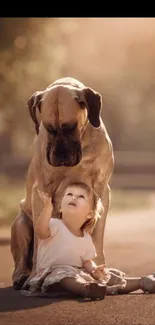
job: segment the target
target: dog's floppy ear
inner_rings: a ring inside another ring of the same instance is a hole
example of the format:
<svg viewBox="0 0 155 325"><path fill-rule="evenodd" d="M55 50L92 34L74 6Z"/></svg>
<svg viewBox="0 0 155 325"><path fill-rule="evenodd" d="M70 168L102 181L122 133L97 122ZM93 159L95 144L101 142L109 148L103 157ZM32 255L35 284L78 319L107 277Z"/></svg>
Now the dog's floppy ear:
<svg viewBox="0 0 155 325"><path fill-rule="evenodd" d="M102 99L101 95L90 88L85 88L82 90L82 94L79 96L78 100L79 104L80 102L86 104L88 112L88 118L91 124L96 128L100 127L100 115L102 103Z"/></svg>
<svg viewBox="0 0 155 325"><path fill-rule="evenodd" d="M42 91L38 91L34 93L29 99L27 103L27 105L29 109L30 114L32 119L35 124L36 133L39 134L39 129L40 121L37 113L37 109L38 109L40 113L41 111L41 102L44 92Z"/></svg>

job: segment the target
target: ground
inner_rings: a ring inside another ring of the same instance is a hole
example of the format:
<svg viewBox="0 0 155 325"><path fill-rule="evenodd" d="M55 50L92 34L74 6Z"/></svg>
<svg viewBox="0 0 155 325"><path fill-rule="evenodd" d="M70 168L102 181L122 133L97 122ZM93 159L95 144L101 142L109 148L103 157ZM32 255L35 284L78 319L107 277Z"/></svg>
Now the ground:
<svg viewBox="0 0 155 325"><path fill-rule="evenodd" d="M115 325L155 325L155 307L154 309L155 294L143 294L139 291L129 295L111 296L107 296L104 301L88 302L83 302L82 299L69 299L33 298L21 296L20 292L16 291L12 289L11 275L13 270L13 263L9 245L4 239L10 235L10 229L1 228L0 233L1 240L0 251L1 260L0 273L0 325L45 325L58 325L62 324L69 325L92 325L96 324ZM107 262L109 266L120 268L129 275L144 275L155 271L155 258L154 254L155 240L155 221L154 209L134 210L120 212L110 213L107 220L105 239L105 250L107 258Z"/></svg>

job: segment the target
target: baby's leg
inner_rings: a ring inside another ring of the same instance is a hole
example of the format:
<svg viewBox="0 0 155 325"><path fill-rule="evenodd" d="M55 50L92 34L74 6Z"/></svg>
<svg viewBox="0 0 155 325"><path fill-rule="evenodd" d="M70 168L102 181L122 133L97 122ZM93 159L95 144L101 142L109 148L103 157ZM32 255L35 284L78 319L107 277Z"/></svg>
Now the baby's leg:
<svg viewBox="0 0 155 325"><path fill-rule="evenodd" d="M152 274L152 275L137 277L125 277L126 282L127 280L127 284L124 288L124 289L119 290L119 293L128 293L140 289L144 292L153 293L155 293L155 274Z"/></svg>
<svg viewBox="0 0 155 325"><path fill-rule="evenodd" d="M111 294L110 295L115 293L122 294L127 294L134 291L141 289L142 289L141 284L141 277L128 277L124 275L126 274L118 270L113 269L109 269L110 271L110 278L107 284L107 294Z"/></svg>
<svg viewBox="0 0 155 325"><path fill-rule="evenodd" d="M60 281L60 283L64 289L76 295L83 296L81 297L92 299L92 300L99 299L104 299L106 292L106 286L102 284L100 284L93 282L87 282L81 277L76 278L68 277Z"/></svg>
<svg viewBox="0 0 155 325"><path fill-rule="evenodd" d="M141 289L140 283L141 281L141 277L125 277L124 279L126 280L126 284L124 288L118 289L118 293L127 294L134 291Z"/></svg>
<svg viewBox="0 0 155 325"><path fill-rule="evenodd" d="M62 279L60 282L61 286L68 291L77 295L84 296L84 287L86 283L86 281L81 277L78 278L78 279L70 277L69 277Z"/></svg>

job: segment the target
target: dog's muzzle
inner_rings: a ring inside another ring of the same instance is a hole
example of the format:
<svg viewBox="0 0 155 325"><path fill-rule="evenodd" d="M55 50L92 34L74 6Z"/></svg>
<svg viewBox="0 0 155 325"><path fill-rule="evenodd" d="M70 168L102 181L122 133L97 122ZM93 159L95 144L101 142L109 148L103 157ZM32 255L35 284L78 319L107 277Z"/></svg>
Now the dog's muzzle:
<svg viewBox="0 0 155 325"><path fill-rule="evenodd" d="M49 142L47 146L46 153L47 160L49 164L55 167L64 166L71 166L69 167L75 166L79 163L82 157L82 151L80 143L77 141L70 141L70 142L66 144L62 141L58 141L54 148L52 147L52 143Z"/></svg>

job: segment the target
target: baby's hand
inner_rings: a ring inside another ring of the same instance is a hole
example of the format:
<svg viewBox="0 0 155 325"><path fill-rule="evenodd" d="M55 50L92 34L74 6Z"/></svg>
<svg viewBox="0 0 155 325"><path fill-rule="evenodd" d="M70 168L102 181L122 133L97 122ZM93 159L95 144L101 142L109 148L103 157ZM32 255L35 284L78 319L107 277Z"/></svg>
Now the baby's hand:
<svg viewBox="0 0 155 325"><path fill-rule="evenodd" d="M38 194L44 205L45 206L51 206L52 205L51 198L48 194L49 193L46 193L38 188L37 191Z"/></svg>
<svg viewBox="0 0 155 325"><path fill-rule="evenodd" d="M53 207L52 203L51 198L48 193L47 193L43 191L39 188L39 182L40 181L36 180L33 186L33 192L35 189L35 192L37 192L44 206L52 208L50 207L54 208Z"/></svg>
<svg viewBox="0 0 155 325"><path fill-rule="evenodd" d="M93 277L97 280L103 280L107 282L109 279L109 274L107 268L106 269L105 265L100 265L96 267L92 272Z"/></svg>

